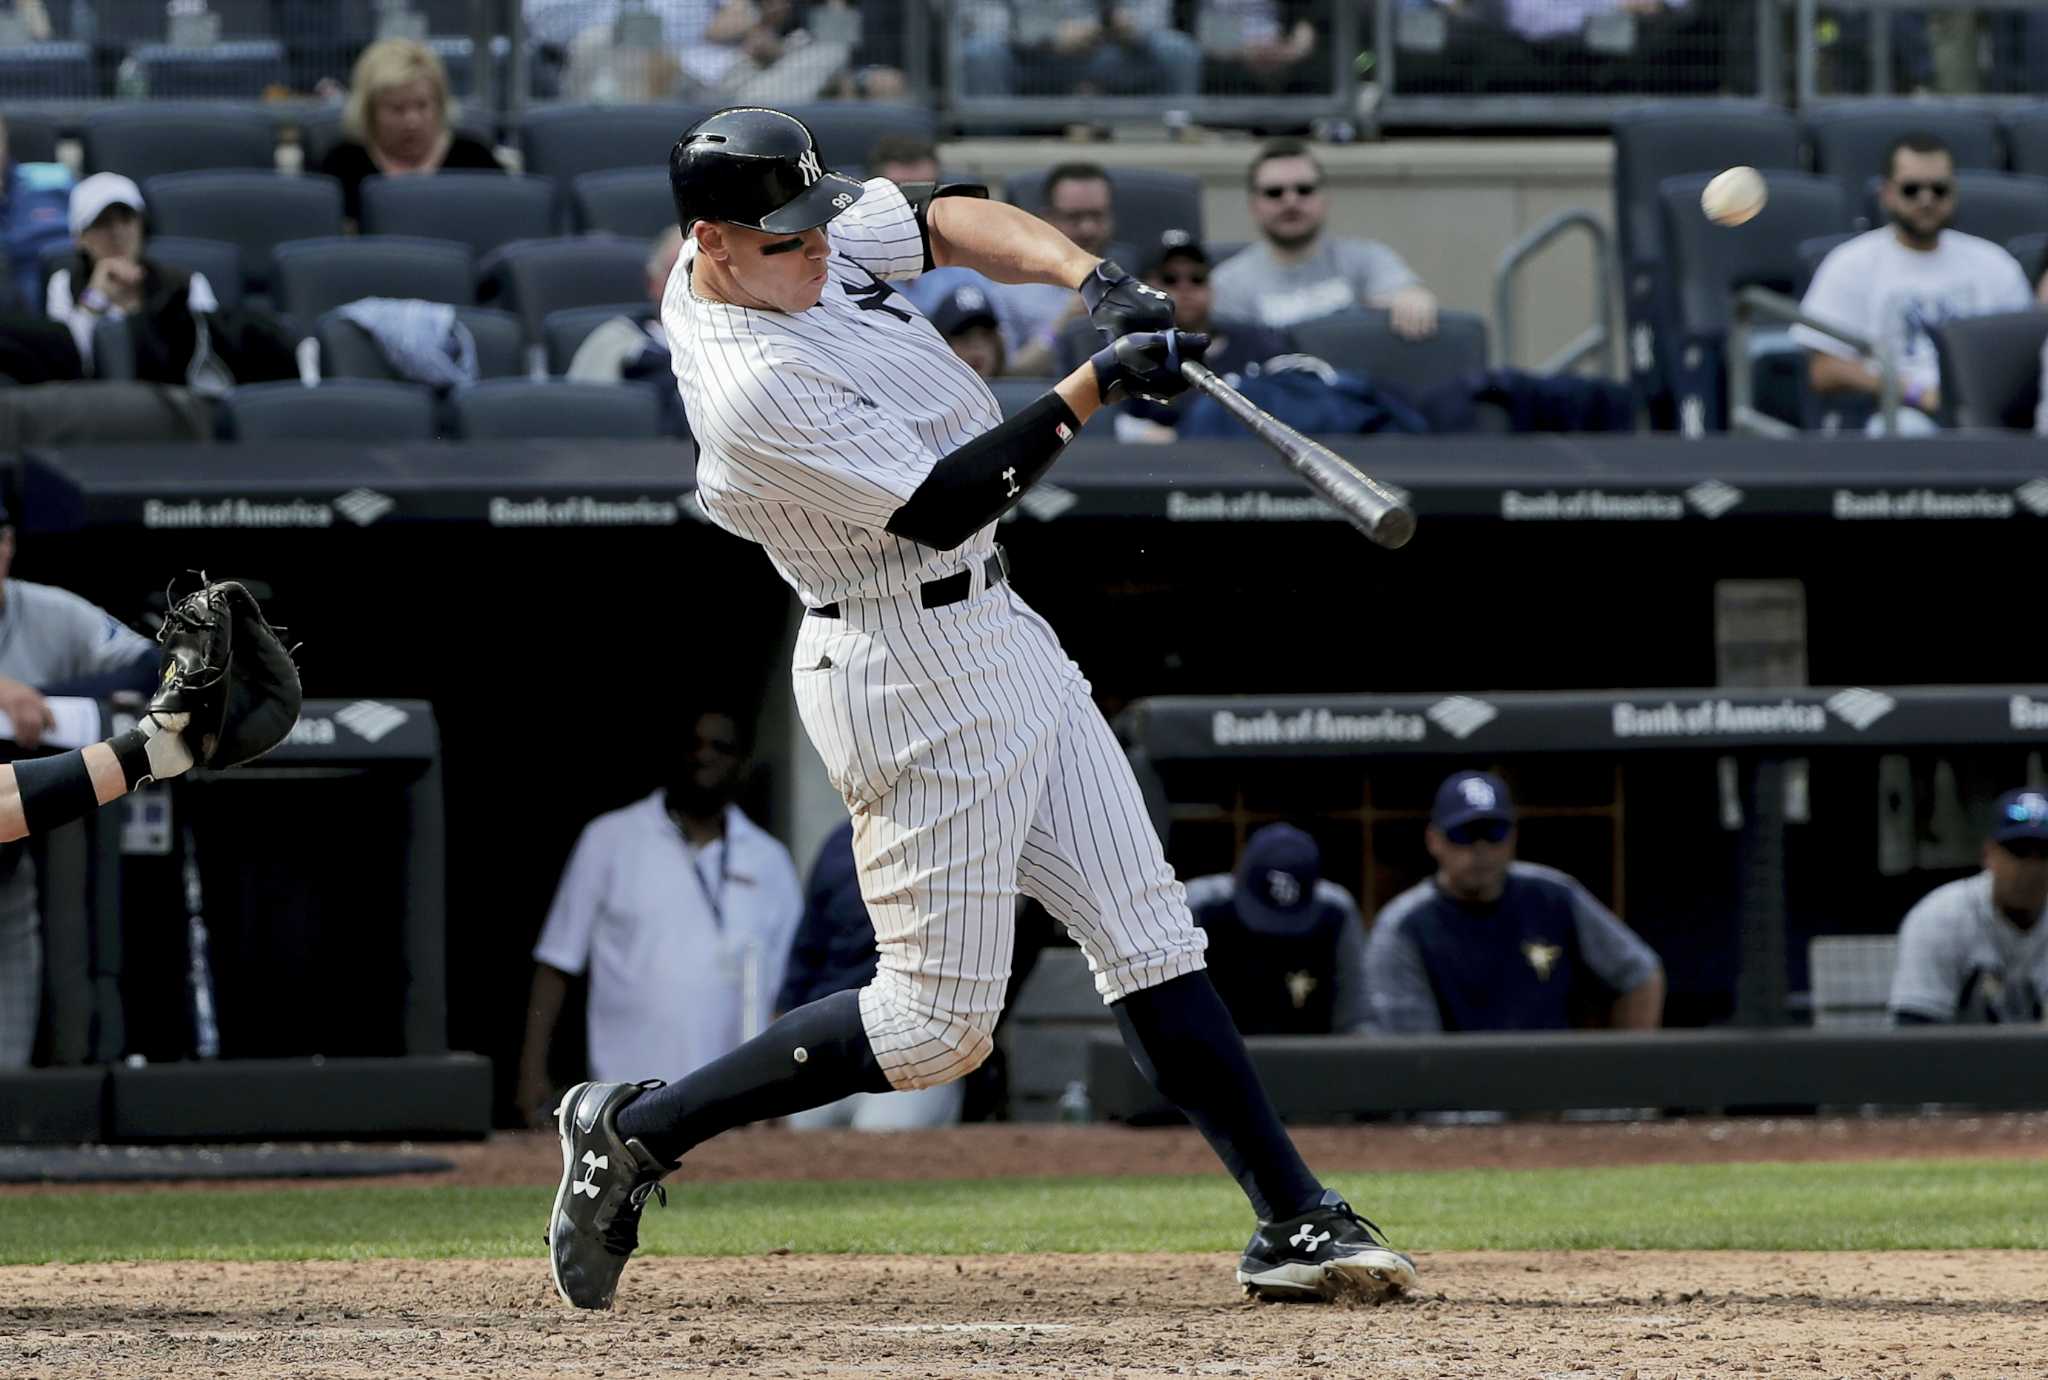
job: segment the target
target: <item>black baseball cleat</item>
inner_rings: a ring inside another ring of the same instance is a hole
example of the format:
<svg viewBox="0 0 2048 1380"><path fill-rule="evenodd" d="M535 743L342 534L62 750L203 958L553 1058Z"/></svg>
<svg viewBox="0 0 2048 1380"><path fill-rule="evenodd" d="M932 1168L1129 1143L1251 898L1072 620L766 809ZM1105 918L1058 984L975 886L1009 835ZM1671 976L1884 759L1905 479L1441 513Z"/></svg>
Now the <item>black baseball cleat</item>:
<svg viewBox="0 0 2048 1380"><path fill-rule="evenodd" d="M1348 1297L1379 1304L1417 1285L1417 1275L1411 1258L1384 1245L1378 1227L1352 1210L1335 1190L1327 1190L1316 1207L1303 1215L1277 1222L1262 1222L1241 1259L1236 1278L1251 1297L1272 1300L1325 1300Z"/></svg>
<svg viewBox="0 0 2048 1380"><path fill-rule="evenodd" d="M648 1089L661 1087L661 1083L585 1082L566 1092L556 1112L564 1166L547 1233L553 1279L559 1295L574 1308L610 1309L622 1269L637 1245L640 1219L649 1195L659 1195L664 1207L667 1197L657 1181L678 1166L661 1162L637 1139L623 1139L615 1126L618 1111Z"/></svg>

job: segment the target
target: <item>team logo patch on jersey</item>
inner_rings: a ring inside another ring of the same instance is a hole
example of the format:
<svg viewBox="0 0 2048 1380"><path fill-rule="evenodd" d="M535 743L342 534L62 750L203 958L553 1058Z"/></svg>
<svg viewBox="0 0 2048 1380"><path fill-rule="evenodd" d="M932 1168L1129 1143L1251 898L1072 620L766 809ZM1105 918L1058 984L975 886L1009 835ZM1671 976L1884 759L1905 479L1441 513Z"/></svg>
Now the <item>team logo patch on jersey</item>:
<svg viewBox="0 0 2048 1380"><path fill-rule="evenodd" d="M1562 950L1560 946L1531 941L1522 944L1522 951L1539 981L1548 981L1562 955Z"/></svg>

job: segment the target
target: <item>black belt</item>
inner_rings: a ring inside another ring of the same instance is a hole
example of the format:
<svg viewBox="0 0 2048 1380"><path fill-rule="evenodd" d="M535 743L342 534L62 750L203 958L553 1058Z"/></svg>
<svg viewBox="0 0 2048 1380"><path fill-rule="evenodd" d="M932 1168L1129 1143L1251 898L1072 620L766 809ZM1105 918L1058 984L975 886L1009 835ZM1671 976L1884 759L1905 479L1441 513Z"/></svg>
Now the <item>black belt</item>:
<svg viewBox="0 0 2048 1380"><path fill-rule="evenodd" d="M972 569L924 583L920 591L920 602L924 609L931 610L961 602L969 598L972 592ZM999 550L985 560L984 569L987 589L999 585L1007 578L1007 562L1003 552ZM806 609L808 616L831 619L840 618L840 604L834 602Z"/></svg>

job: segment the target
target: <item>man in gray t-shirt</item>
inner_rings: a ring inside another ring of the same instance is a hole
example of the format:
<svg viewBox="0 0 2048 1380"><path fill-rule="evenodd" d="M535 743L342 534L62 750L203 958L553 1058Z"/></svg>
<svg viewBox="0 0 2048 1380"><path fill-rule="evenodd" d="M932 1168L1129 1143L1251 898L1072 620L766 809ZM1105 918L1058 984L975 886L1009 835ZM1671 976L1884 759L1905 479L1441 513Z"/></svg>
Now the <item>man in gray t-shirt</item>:
<svg viewBox="0 0 2048 1380"><path fill-rule="evenodd" d="M2037 1023L2043 1020L2048 984L2048 924L2041 923L2048 908L2048 793L2033 788L2008 791L1997 803L1980 873L1937 887L1911 909L1901 926L1889 1007L1895 1023Z"/></svg>
<svg viewBox="0 0 2048 1380"><path fill-rule="evenodd" d="M1328 204L1322 189L1323 173L1305 144L1291 139L1266 144L1252 165L1248 183L1251 211L1263 238L1218 266L1212 275L1216 314L1282 328L1361 306L1386 308L1394 332L1409 339L1426 338L1436 331L1437 300L1393 249L1377 241L1324 236Z"/></svg>
<svg viewBox="0 0 2048 1380"><path fill-rule="evenodd" d="M67 694L101 698L123 688L146 692L154 685L159 660L155 645L89 602L65 590L9 578L16 537L4 506L0 506L0 715L6 716L0 735L22 751L32 751L54 725L45 694ZM0 1069L28 1065L40 1017L42 958L35 874L23 843L0 845Z"/></svg>

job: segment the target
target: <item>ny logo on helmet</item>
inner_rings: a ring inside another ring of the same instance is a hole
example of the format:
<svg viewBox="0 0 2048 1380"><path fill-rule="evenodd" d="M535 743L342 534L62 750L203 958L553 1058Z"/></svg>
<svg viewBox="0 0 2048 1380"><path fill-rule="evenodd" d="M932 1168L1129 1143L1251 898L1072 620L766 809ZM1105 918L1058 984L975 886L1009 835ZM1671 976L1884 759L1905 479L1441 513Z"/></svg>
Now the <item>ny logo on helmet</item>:
<svg viewBox="0 0 2048 1380"><path fill-rule="evenodd" d="M798 158L798 168L807 186L815 183L822 175L815 149L807 149Z"/></svg>

